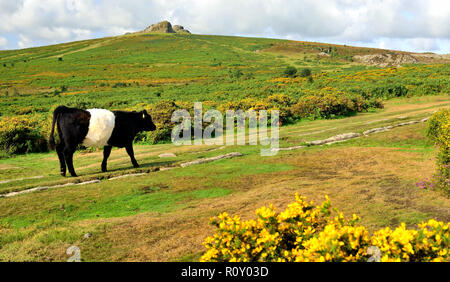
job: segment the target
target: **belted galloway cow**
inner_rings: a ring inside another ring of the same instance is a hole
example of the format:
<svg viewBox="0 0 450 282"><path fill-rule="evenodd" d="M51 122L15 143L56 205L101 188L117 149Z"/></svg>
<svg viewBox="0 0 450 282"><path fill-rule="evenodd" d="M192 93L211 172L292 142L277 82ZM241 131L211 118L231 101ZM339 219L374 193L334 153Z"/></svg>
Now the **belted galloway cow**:
<svg viewBox="0 0 450 282"><path fill-rule="evenodd" d="M112 146L121 148L125 147L133 165L136 169L139 166L134 156L133 145L133 141L137 133L144 131L152 131L156 129L151 117L145 110L140 112L112 111L104 109L92 109L84 110L62 106L58 106L53 113L53 120L51 134L49 140L50 148L55 149L54 128L56 123L59 136L60 142L56 147L57 154L60 162L60 171L62 176L66 176L66 166L73 177L77 177L73 165L73 155L78 145L81 144L87 147L104 147L103 155L104 155L101 167L103 172L107 172L107 160L111 152Z"/></svg>

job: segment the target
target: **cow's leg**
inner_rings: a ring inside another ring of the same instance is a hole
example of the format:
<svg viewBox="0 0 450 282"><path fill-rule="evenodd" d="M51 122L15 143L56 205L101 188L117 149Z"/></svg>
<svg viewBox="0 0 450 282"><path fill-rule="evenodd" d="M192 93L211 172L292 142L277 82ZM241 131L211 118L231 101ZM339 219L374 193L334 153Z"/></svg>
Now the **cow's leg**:
<svg viewBox="0 0 450 282"><path fill-rule="evenodd" d="M139 165L136 160L134 156L134 153L132 144L130 144L125 147L127 152L130 157L132 163L135 168L138 168L139 166Z"/></svg>
<svg viewBox="0 0 450 282"><path fill-rule="evenodd" d="M64 155L67 166L68 169L72 177L77 177L77 175L75 172L73 165L73 155L76 149L76 146L71 145L71 146L66 145L66 146L64 149Z"/></svg>
<svg viewBox="0 0 450 282"><path fill-rule="evenodd" d="M56 149L60 164L60 174L63 176L67 175L66 174L66 165L64 155L64 145L65 144L61 143L56 146Z"/></svg>
<svg viewBox="0 0 450 282"><path fill-rule="evenodd" d="M103 160L101 166L102 172L106 172L107 170L107 160L109 157L111 152L112 146L104 146L103 157L104 155Z"/></svg>

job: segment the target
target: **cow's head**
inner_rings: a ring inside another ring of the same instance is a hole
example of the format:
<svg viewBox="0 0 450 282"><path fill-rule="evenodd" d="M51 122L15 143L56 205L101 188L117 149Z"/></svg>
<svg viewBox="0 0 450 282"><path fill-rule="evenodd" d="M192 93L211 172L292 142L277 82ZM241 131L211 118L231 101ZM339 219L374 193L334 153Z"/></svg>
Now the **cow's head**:
<svg viewBox="0 0 450 282"><path fill-rule="evenodd" d="M146 131L152 131L156 130L156 127L152 120L151 116L148 114L146 110L142 110L144 111L140 112L141 116L141 118L143 126L143 130Z"/></svg>

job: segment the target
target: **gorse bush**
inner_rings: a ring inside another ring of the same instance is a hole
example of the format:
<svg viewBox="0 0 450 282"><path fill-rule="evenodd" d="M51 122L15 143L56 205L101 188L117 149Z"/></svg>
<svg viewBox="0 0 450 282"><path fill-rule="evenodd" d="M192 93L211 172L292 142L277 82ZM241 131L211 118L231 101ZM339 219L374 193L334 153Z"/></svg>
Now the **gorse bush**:
<svg viewBox="0 0 450 282"><path fill-rule="evenodd" d="M229 76L231 79L238 80L244 75L242 71L239 69L230 69L229 72Z"/></svg>
<svg viewBox="0 0 450 282"><path fill-rule="evenodd" d="M288 66L288 68L287 66L283 72L283 75L287 77L294 77L296 75L297 71L297 69L296 68L292 66Z"/></svg>
<svg viewBox="0 0 450 282"><path fill-rule="evenodd" d="M262 100L254 98L247 98L235 101L227 102L218 106L218 110L222 112L225 116L226 111L231 110L235 111L240 110L244 111L255 110L257 115L259 111L264 110L270 111L273 110L278 110L281 121L286 121L292 119L291 111L290 107L294 104L294 100L285 94L274 94ZM268 116L270 119L270 112L268 112ZM269 125L271 120L268 120Z"/></svg>
<svg viewBox="0 0 450 282"><path fill-rule="evenodd" d="M3 117L0 121L0 150L1 150L8 154L16 154L32 152L43 152L47 151L47 144L46 137L43 136L40 130L40 125L41 121L34 117L24 116L18 116L14 117Z"/></svg>
<svg viewBox="0 0 450 282"><path fill-rule="evenodd" d="M370 108L383 108L383 103L378 99L366 99L360 95L347 93L340 91L329 89L325 89L315 94L302 96L296 104L292 105L291 110L292 116L297 119L304 118L311 118L315 119L320 118L325 118L327 119L339 116L347 116L359 112L367 111Z"/></svg>
<svg viewBox="0 0 450 282"><path fill-rule="evenodd" d="M442 109L432 115L428 122L427 132L427 136L429 140L439 147L439 151L437 157L438 174L436 178L438 183L436 188L442 189L447 196L450 196L450 109Z"/></svg>
<svg viewBox="0 0 450 282"><path fill-rule="evenodd" d="M236 261L249 262L288 262L292 261L301 262L309 261L320 262L328 261L339 262L363 262L372 259L378 261L450 261L448 249L450 242L450 224L433 220L418 225L418 230L407 229L403 223L397 228L393 230L387 228L379 230L370 235L366 227L357 224L359 218L354 214L352 219L345 219L341 212L333 218L331 214L331 204L328 198L320 206L314 206L313 202L307 203L304 198L296 194L296 201L292 203L282 212L277 212L272 205L256 210L257 220L241 221L238 216L230 217L227 213L223 213L210 221L217 229L213 235L205 239L204 244L207 249L200 260L204 262L232 262ZM379 254L368 252L372 248L380 252Z"/></svg>
<svg viewBox="0 0 450 282"><path fill-rule="evenodd" d="M225 114L226 111L231 110L235 111L240 110L246 111L249 110L256 110L254 111L266 110L270 108L270 104L264 101L254 98L245 98L243 99L234 101L230 101L225 103L218 106L218 110Z"/></svg>
<svg viewBox="0 0 450 282"><path fill-rule="evenodd" d="M408 90L406 86L399 84L401 85L386 85L373 88L370 92L372 97L384 98L388 99L390 98L399 97L403 97L408 95Z"/></svg>
<svg viewBox="0 0 450 282"><path fill-rule="evenodd" d="M302 69L299 75L301 77L310 77L312 73L311 70L312 69L307 68L303 68L305 69Z"/></svg>
<svg viewBox="0 0 450 282"><path fill-rule="evenodd" d="M85 109L102 108L102 102L101 100L97 100L95 101L91 99L88 99L83 97L75 96L73 99L69 100L66 104L67 107L79 108L80 109ZM53 108L56 108L54 105Z"/></svg>
<svg viewBox="0 0 450 282"><path fill-rule="evenodd" d="M164 100L149 106L148 111L151 115L157 129L155 131L143 132L139 135L143 137L140 140L149 142L153 144L163 141L169 141L171 136L171 132L174 125L171 121L172 113L180 108L173 101Z"/></svg>
<svg viewBox="0 0 450 282"><path fill-rule="evenodd" d="M228 110L244 110L242 111L253 110L257 111L264 110L279 110L281 121L293 121L305 118L310 118L315 119L324 118L328 119L340 116L346 116L354 114L358 112L364 112L371 108L383 108L384 106L381 99L373 98L367 99L360 95L342 92L331 88L326 88L321 91L305 95L296 100L284 94L274 94L262 100L254 98L247 98L239 100L227 102L218 106L219 111L224 113Z"/></svg>
<svg viewBox="0 0 450 282"><path fill-rule="evenodd" d="M265 99L264 101L269 105L270 105L270 109L280 110L279 111L280 121L283 122L287 121L289 122L293 121L293 117L291 113L291 108L294 104L294 100L285 94L273 94Z"/></svg>
<svg viewBox="0 0 450 282"><path fill-rule="evenodd" d="M156 126L156 131L140 132L136 136L135 141L140 142L140 141L155 144L160 142L169 141L171 136L171 130L175 124L171 122L172 113L181 107L174 102L176 101L167 100L163 100L154 104L150 104L140 103L122 110L129 111L140 111L145 109L151 116L153 121Z"/></svg>
<svg viewBox="0 0 450 282"><path fill-rule="evenodd" d="M25 107L20 107L13 110L14 114L19 115L25 115L33 113L34 109L34 107L32 106L29 106Z"/></svg>

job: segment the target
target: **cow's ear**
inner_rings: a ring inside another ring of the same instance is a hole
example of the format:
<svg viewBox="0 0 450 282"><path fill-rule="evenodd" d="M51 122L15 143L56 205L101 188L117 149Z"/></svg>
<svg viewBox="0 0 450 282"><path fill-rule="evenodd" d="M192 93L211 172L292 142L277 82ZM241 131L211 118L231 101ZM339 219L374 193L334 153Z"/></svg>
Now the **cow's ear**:
<svg viewBox="0 0 450 282"><path fill-rule="evenodd" d="M144 114L148 114L146 110L144 108L143 112Z"/></svg>

